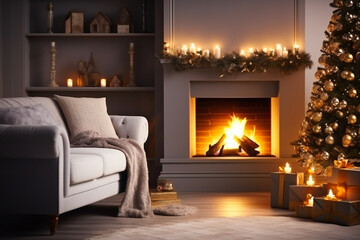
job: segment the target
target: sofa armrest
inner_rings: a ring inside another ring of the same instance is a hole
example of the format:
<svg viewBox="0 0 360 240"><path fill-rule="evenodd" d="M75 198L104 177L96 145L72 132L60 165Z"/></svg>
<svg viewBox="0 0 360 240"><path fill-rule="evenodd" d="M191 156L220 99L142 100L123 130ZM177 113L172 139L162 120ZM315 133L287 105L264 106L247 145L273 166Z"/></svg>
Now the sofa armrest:
<svg viewBox="0 0 360 240"><path fill-rule="evenodd" d="M144 147L144 143L145 143L148 137L149 130L148 127L148 122L146 118L141 116L117 116L114 115L110 116L114 127L117 134L120 138L129 138L135 140L140 146Z"/></svg>
<svg viewBox="0 0 360 240"><path fill-rule="evenodd" d="M59 157L60 151L58 141L63 140L58 137L67 138L67 134L65 129L63 127L42 125L41 126L17 125L0 125L0 158L54 158ZM68 146L61 146L61 149L70 147L67 140L64 144Z"/></svg>

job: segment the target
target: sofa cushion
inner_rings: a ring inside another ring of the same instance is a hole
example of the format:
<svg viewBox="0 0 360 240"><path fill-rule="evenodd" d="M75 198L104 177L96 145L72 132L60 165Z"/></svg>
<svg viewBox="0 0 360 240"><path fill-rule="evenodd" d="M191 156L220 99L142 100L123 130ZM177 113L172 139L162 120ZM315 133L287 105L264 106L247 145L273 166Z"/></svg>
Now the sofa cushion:
<svg viewBox="0 0 360 240"><path fill-rule="evenodd" d="M106 98L87 98L83 97L79 98L55 95L55 96L65 116L70 132L70 136L75 136L80 133L88 130L94 131L98 133L100 137L118 138L118 137L112 124L110 117L107 112L106 102Z"/></svg>
<svg viewBox="0 0 360 240"><path fill-rule="evenodd" d="M73 185L84 182L88 181L101 177L103 174L103 160L101 156L92 154L88 154L84 153L85 154L71 154L70 159L70 184Z"/></svg>
<svg viewBox="0 0 360 240"><path fill-rule="evenodd" d="M19 125L56 125L55 120L49 110L41 104L32 105L21 107L0 108L0 124Z"/></svg>
<svg viewBox="0 0 360 240"><path fill-rule="evenodd" d="M72 163L75 156L76 160L79 157L84 157L89 159L92 158L101 159L101 170L101 175L97 174L96 176L91 174L88 176L92 175L92 179L113 174L124 171L126 168L126 159L124 153L120 151L115 149L103 148L70 148L71 158ZM73 173L72 164L71 165L71 176L84 173ZM76 184L72 181L73 177L71 177L71 184ZM74 178L78 179L78 176L74 176ZM85 181L91 180L90 178ZM81 170L84 171L84 169ZM76 182L79 183L79 181Z"/></svg>

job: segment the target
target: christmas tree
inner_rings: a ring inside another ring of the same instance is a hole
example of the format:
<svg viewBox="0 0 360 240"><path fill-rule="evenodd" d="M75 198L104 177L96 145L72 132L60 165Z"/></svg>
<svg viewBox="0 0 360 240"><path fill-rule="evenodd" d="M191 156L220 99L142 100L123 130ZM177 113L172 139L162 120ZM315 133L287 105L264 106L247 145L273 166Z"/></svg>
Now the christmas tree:
<svg viewBox="0 0 360 240"><path fill-rule="evenodd" d="M298 155L301 159L299 161L303 167L310 167L316 165L321 168L331 166L340 162L345 159L360 159L360 101L359 97L360 93L360 0L335 0L329 5L335 9L325 32L326 38L323 42L321 50L322 54L318 60L322 67L318 68L315 74L317 81L313 83L311 98L307 108L306 114L301 126L299 133L299 138L293 142Z"/></svg>

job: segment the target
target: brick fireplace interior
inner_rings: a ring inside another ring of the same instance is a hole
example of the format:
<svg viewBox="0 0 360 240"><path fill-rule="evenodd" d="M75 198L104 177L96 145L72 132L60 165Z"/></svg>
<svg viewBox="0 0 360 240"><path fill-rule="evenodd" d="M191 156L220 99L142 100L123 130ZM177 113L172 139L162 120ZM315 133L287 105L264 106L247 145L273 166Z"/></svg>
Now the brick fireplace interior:
<svg viewBox="0 0 360 240"><path fill-rule="evenodd" d="M218 142L226 131L230 131L234 128L234 133L238 135L243 134L260 146L255 149L260 152L257 156L271 156L271 98L196 98L196 154L194 157L204 157L209 149L209 144L213 145ZM228 156L241 156L245 157L249 155L244 150L238 149L239 145L234 139L226 135L222 152L215 155ZM244 134L242 131L244 125ZM235 129L239 127L242 129Z"/></svg>

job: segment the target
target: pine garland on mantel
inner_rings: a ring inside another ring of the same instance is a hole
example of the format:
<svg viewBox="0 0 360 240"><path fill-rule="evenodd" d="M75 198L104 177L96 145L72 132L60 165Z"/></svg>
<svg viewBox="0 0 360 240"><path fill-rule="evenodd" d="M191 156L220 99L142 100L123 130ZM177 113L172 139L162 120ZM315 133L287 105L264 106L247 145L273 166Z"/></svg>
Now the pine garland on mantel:
<svg viewBox="0 0 360 240"><path fill-rule="evenodd" d="M220 75L235 73L263 73L270 69L278 69L283 74L289 74L302 68L311 68L313 64L308 53L302 51L294 53L290 51L287 57L278 57L275 55L269 55L267 52L255 50L251 56L246 57L236 52L232 52L231 54L226 54L217 60L211 52L208 57L204 57L202 51L199 51L195 53L188 52L187 54L183 54L179 51L171 52L166 49L165 48L160 58L168 61L174 65L177 71L182 71L190 69L210 68L219 69L225 74Z"/></svg>

